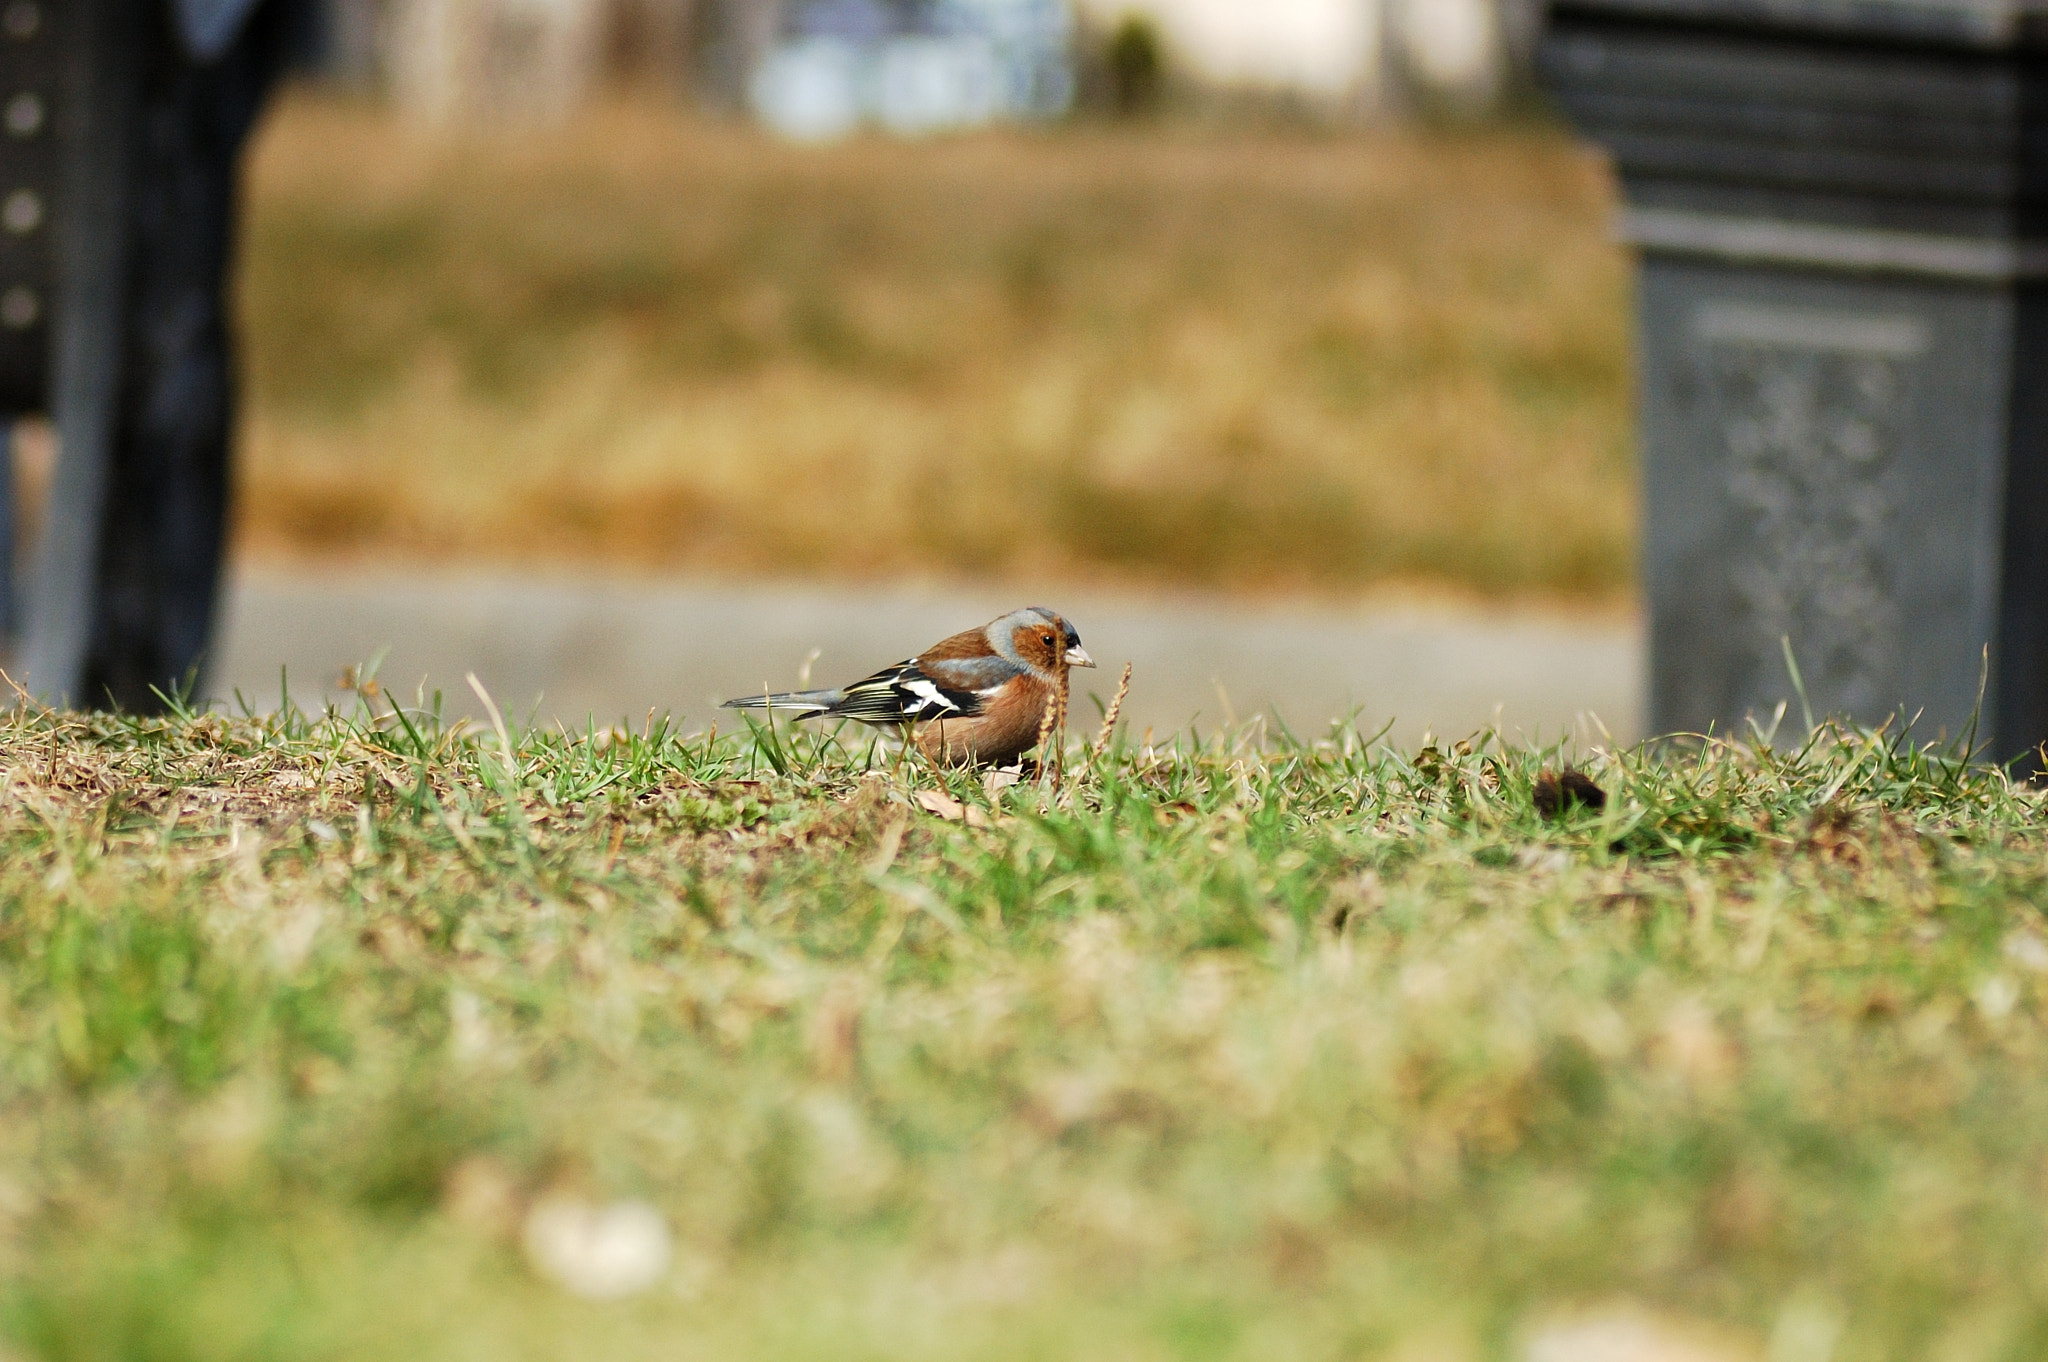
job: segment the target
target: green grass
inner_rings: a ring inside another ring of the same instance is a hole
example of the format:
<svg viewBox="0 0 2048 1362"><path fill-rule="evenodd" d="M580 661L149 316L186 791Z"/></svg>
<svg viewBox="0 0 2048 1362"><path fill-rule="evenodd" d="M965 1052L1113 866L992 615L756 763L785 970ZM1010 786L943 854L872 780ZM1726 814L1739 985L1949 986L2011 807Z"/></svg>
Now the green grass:
<svg viewBox="0 0 2048 1362"><path fill-rule="evenodd" d="M1887 733L1825 729L1800 751L1723 744L1580 755L1611 803L1546 823L1532 808L1532 780L1559 756L1480 740L1401 754L1340 729L1317 741L1222 739L1159 750L1069 751L1065 782L985 789L828 738L677 734L454 731L381 698L352 718L0 714L0 1336L13 1357L61 1358L1472 1359L1520 1357L1527 1333L1558 1312L1617 1301L1721 1333L1725 1354L1794 1362L2038 1358L2048 1346L2048 993L2041 795ZM675 1261L653 1289L609 1303L575 1297L528 1263L520 1232L537 1197L649 1202L673 1231ZM941 780L984 827L928 815Z"/></svg>

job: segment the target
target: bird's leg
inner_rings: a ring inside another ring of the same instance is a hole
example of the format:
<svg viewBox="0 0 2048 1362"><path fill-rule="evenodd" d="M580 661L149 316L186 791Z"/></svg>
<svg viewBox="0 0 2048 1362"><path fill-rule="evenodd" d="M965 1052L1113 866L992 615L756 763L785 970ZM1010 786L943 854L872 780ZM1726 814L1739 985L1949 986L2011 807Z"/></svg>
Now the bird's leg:
<svg viewBox="0 0 2048 1362"><path fill-rule="evenodd" d="M928 721L935 726L936 742L931 748L919 743L919 753L933 774L943 782L942 768L951 763L951 757L945 725L945 718L941 716Z"/></svg>

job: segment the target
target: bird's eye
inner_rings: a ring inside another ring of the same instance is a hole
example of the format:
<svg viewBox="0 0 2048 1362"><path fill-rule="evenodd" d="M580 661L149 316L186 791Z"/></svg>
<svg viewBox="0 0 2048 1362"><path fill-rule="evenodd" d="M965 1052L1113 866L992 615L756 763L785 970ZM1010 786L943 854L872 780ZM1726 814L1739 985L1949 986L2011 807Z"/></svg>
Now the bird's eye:
<svg viewBox="0 0 2048 1362"><path fill-rule="evenodd" d="M1042 642L1050 647L1054 642L1053 636L1047 634L1041 636Z"/></svg>

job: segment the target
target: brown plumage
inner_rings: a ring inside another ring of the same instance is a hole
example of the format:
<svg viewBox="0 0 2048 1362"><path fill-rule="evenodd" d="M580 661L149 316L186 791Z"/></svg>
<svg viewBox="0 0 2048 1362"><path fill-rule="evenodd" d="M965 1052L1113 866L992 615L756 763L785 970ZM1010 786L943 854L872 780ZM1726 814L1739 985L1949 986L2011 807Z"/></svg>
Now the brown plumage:
<svg viewBox="0 0 2048 1362"><path fill-rule="evenodd" d="M1067 667L1094 665L1072 626L1056 613L1042 607L1029 607L1009 613L984 627L952 635L916 656L840 690L803 692L728 700L727 707L793 710L805 716L848 717L879 726L910 728L920 749L932 760L946 764L1000 765L1015 760L1037 743L1048 714L1063 694Z"/></svg>

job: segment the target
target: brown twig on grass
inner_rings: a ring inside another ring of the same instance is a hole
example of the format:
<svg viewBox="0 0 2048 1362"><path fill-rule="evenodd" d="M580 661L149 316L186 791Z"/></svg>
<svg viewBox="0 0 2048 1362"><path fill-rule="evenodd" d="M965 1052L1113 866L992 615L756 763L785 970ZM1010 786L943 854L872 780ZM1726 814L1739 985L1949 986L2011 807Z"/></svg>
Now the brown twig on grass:
<svg viewBox="0 0 2048 1362"><path fill-rule="evenodd" d="M1091 763L1100 757L1107 748L1120 715L1121 708L1127 696L1132 676L1132 664L1127 662L1123 670L1119 684L1107 709L1098 735L1090 750Z"/></svg>
<svg viewBox="0 0 2048 1362"><path fill-rule="evenodd" d="M15 678L4 670L0 670L0 681L14 692L16 708L24 713L33 708L47 715L55 712L52 708L41 703Z"/></svg>
<svg viewBox="0 0 2048 1362"><path fill-rule="evenodd" d="M1067 716L1071 679L1065 660L1066 648L1064 638L1057 638L1054 647L1053 670L1056 680L1055 694L1042 716L1036 747L1040 777L1050 768L1053 772L1053 786L1056 796L1063 776L1063 741ZM1047 746L1056 735L1061 739L1057 753Z"/></svg>

